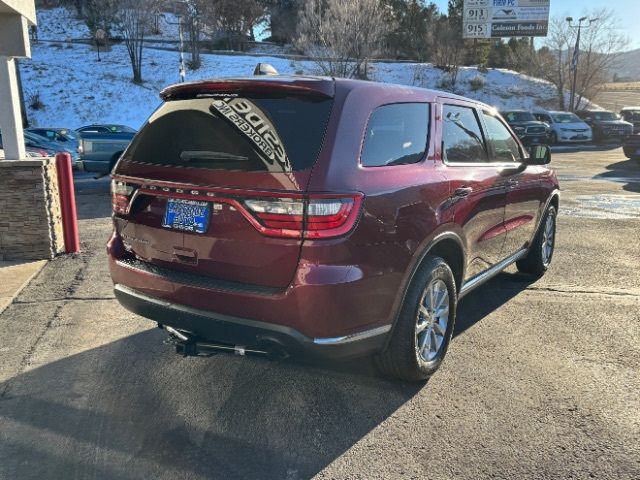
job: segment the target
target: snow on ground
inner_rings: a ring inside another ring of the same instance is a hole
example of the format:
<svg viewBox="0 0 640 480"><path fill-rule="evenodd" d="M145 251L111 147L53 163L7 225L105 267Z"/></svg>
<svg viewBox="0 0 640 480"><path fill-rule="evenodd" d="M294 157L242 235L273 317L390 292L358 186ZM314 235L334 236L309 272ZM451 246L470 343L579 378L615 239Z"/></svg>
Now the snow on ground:
<svg viewBox="0 0 640 480"><path fill-rule="evenodd" d="M178 52L145 48L143 55L143 85L133 85L130 63L124 45L114 45L110 51L101 53L102 62L97 62L97 52L89 45L40 41L32 47L32 59L20 61L23 86L30 120L36 125L74 128L94 122L121 123L138 129L160 102L158 94L162 88L178 81ZM460 70L456 93L480 100L502 109L554 107L555 89L550 83L506 70L490 70L482 72L476 68L465 67ZM269 62L282 74L313 74L318 71L312 61L296 61L268 56L226 55L202 54L202 67L196 71L188 71L187 80L218 77L251 75L257 62ZM369 73L372 80L431 88L440 88L444 72L428 64L380 62L370 64ZM58 8L38 12L40 39L63 40L88 36L88 31L71 12ZM29 105L34 95L38 94L45 107L34 111ZM470 81L476 79L475 89Z"/></svg>

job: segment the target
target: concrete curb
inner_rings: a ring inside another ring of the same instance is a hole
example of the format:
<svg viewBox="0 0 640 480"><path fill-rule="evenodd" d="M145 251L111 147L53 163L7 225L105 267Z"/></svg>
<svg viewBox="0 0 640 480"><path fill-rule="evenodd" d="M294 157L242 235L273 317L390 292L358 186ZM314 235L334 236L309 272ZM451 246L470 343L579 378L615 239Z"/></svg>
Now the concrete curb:
<svg viewBox="0 0 640 480"><path fill-rule="evenodd" d="M4 283L4 276L6 275L7 269L16 269L15 267L23 266L27 267L27 271L23 274L23 279L19 277L18 282L9 292L6 292L0 298L0 315L11 305L24 288L26 288L35 277L41 272L44 267L48 264L49 260L42 260L25 263L20 263L13 265L3 265L4 262L0 262L0 282Z"/></svg>

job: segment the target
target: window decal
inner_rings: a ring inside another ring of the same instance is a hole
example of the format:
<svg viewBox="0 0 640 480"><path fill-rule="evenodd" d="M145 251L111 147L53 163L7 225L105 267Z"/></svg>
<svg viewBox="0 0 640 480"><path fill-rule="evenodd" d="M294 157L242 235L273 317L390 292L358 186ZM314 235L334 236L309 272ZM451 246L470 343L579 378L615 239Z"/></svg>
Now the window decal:
<svg viewBox="0 0 640 480"><path fill-rule="evenodd" d="M210 106L237 127L256 147L262 153L262 157L269 171L288 173L292 171L291 164L284 148L283 143L267 115L250 100L243 98L227 98L214 100Z"/></svg>

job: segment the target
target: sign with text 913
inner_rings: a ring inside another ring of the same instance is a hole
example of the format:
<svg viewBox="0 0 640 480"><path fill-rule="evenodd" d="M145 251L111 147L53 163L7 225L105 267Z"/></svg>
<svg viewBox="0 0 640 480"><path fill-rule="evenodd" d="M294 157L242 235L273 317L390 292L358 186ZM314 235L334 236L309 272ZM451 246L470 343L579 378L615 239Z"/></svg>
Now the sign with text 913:
<svg viewBox="0 0 640 480"><path fill-rule="evenodd" d="M518 36L547 36L550 0L464 0L463 9L463 38L477 39L482 38L494 38Z"/></svg>

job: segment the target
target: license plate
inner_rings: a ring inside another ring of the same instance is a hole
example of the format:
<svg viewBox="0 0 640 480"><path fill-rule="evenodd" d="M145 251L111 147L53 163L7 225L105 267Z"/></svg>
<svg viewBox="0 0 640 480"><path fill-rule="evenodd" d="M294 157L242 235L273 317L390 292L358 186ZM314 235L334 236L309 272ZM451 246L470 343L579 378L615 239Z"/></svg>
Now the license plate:
<svg viewBox="0 0 640 480"><path fill-rule="evenodd" d="M532 140L533 143L539 143L539 139L538 137L534 137Z"/></svg>
<svg viewBox="0 0 640 480"><path fill-rule="evenodd" d="M166 207L165 214L162 227L175 229L198 233L205 233L208 227L210 215L210 206L209 202L191 200L177 199L168 199Z"/></svg>

